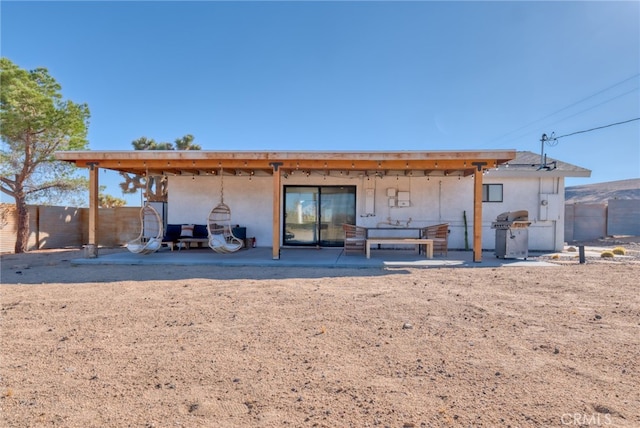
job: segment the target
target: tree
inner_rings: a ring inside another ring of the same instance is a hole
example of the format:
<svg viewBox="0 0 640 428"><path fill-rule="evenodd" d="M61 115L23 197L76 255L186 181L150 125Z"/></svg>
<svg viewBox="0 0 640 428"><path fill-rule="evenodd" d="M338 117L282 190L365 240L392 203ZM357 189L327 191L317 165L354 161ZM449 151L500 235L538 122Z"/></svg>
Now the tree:
<svg viewBox="0 0 640 428"><path fill-rule="evenodd" d="M163 176L152 176L145 178L138 175L132 175L121 171L120 175L124 178L124 182L120 183L120 187L125 194L131 194L136 192L140 189L145 189L145 195L148 200L158 202L166 201L167 197L167 177ZM168 142L161 142L159 143L154 140L143 136L132 142L133 150L201 150L201 146L193 143L194 135L188 134L175 140L173 144Z"/></svg>
<svg viewBox="0 0 640 428"><path fill-rule="evenodd" d="M126 201L124 199L118 198L108 194L105 194L106 186L100 186L100 191L98 195L98 206L101 208L111 208L122 207L126 205Z"/></svg>
<svg viewBox="0 0 640 428"><path fill-rule="evenodd" d="M132 144L134 150L173 150L172 144L167 142L158 143L153 139L149 139L143 136L138 139L133 141Z"/></svg>
<svg viewBox="0 0 640 428"><path fill-rule="evenodd" d="M86 181L73 176L78 171L73 165L54 160L54 152L61 150L81 150L88 146L87 133L90 114L88 106L61 99L61 87L45 68L39 68L29 71L21 69L7 58L0 58L0 137L2 141L0 152L0 190L15 199L17 214L17 234L15 248L16 253L26 252L29 232L29 215L27 209L27 202L49 195L86 190Z"/></svg>
<svg viewBox="0 0 640 428"><path fill-rule="evenodd" d="M201 150L201 146L193 143L194 138L193 135L188 134L180 138L175 140L175 145L177 150Z"/></svg>

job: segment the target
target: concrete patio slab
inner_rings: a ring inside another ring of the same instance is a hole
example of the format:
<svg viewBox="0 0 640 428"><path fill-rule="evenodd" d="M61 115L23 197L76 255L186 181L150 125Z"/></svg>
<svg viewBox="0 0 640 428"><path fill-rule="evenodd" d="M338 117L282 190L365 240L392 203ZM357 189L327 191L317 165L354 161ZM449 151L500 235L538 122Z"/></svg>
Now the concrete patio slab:
<svg viewBox="0 0 640 428"><path fill-rule="evenodd" d="M533 255L526 260L518 259L499 259L491 252L483 253L483 260L478 263L473 261L473 253L469 251L449 251L448 256L436 256L432 259L427 259L413 251L401 250L373 250L369 260L363 255L344 255L342 248L282 248L279 260L273 260L271 247L258 247L227 254L219 254L207 248L172 251L165 249L148 255L134 254L124 249L119 252L102 255L98 252L98 258L85 258L70 260L73 265L201 265L224 266L287 267L363 268L396 268L405 267L424 268L465 267L469 268L488 267L553 267L559 265L539 260Z"/></svg>

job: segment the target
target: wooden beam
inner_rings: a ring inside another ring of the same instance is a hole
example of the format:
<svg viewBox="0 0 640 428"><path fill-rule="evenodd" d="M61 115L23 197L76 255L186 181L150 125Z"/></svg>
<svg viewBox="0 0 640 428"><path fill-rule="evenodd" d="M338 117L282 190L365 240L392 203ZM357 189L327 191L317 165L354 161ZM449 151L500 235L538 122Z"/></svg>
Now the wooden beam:
<svg viewBox="0 0 640 428"><path fill-rule="evenodd" d="M89 214L88 237L88 242L85 248L85 257L89 258L93 258L97 257L98 239L97 233L98 229L98 211L99 177L97 164L89 164Z"/></svg>
<svg viewBox="0 0 640 428"><path fill-rule="evenodd" d="M282 163L278 162L270 163L273 168L273 200L272 239L272 256L273 260L280 260L280 241L281 231L280 227L281 223L280 209L281 205L281 181L282 171L280 167Z"/></svg>
<svg viewBox="0 0 640 428"><path fill-rule="evenodd" d="M466 161L462 160L397 160L350 160L346 159L328 160L314 160L306 159L282 161L282 168L289 170L329 170L360 171L364 170L377 171L394 170L401 171L424 170L442 171L465 170L472 170L471 162L478 159L472 158ZM240 160L228 160L204 159L195 161L178 159L149 159L143 160L123 159L117 160L99 160L101 168L123 171L144 171L148 170L161 171L200 171L213 174L221 168L233 170L239 170L268 169L272 162L267 159L246 161ZM74 161L77 166L84 167L95 160L85 160L79 159Z"/></svg>
<svg viewBox="0 0 640 428"><path fill-rule="evenodd" d="M282 162L304 160L326 161L337 160L360 160L375 161L398 160L411 162L415 160L465 160L476 159L489 162L495 159L500 160L504 159L509 160L515 158L515 150L443 151L401 151L397 152L385 151L363 152L337 151L330 152L310 151L295 152L291 151L267 152L245 151L200 151L188 150L184 151L176 150L162 151L158 150L144 151L63 151L54 153L57 159L69 161L79 159L89 160L98 159L105 161L112 160L130 160L141 161L145 160L200 161L236 160L242 162L255 160L271 162Z"/></svg>
<svg viewBox="0 0 640 428"><path fill-rule="evenodd" d="M434 171L457 170L470 174L473 170L473 162L483 162L487 165L496 165L512 160L515 156L515 151L511 150L492 151L418 152L414 151L398 152L238 152L224 151L220 152L206 151L134 151L102 152L88 151L56 152L56 158L73 163L80 167L85 167L92 162L99 162L101 168L139 174L145 171L201 171L201 175L217 171L221 168L245 170L273 170L272 163L278 162L282 168L289 170L324 171L330 170L353 171Z"/></svg>
<svg viewBox="0 0 640 428"><path fill-rule="evenodd" d="M474 175L474 215L473 238L474 236L473 245L473 262L482 262L482 202L483 168L483 162L479 162L475 164L476 168Z"/></svg>

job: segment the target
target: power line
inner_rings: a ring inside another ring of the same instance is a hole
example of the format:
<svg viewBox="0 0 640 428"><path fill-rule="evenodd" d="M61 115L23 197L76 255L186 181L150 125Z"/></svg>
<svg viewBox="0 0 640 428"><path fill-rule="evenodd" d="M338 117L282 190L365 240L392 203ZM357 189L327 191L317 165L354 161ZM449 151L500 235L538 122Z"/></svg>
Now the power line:
<svg viewBox="0 0 640 428"><path fill-rule="evenodd" d="M575 132L556 137L552 137L551 139L556 140L566 137L582 133L590 132L592 131L610 127L614 126L628 123L633 121L640 120L640 117L636 117L638 118L635 118L620 122L610 124L589 129Z"/></svg>
<svg viewBox="0 0 640 428"><path fill-rule="evenodd" d="M544 153L544 148L545 144L550 146L554 146L558 144L558 140L562 138L567 137L578 134L585 133L597 130L619 125L629 123L635 121L640 120L640 116L632 119L601 126L579 131L574 132L556 137L554 132L551 136L547 136L547 134L543 134L541 138L541 157L540 166L538 170L544 169L548 170L552 170L556 168L556 161L550 162L552 163L547 163L547 159Z"/></svg>
<svg viewBox="0 0 640 428"><path fill-rule="evenodd" d="M594 109L609 102L613 101L639 89L640 88L636 87L626 92L625 92L603 101L595 105L582 110L553 122L548 125L549 126L559 123L571 118L582 114L586 112Z"/></svg>
<svg viewBox="0 0 640 428"><path fill-rule="evenodd" d="M624 79L592 94L551 113L520 127L491 140L488 142L500 140L509 136L551 117L568 109L606 92L629 81L637 78L640 74L640 73L637 73L632 76ZM619 97L625 95L638 89L637 87L631 90L607 100L580 112L577 113L572 116L583 113L584 111L592 109ZM567 117L559 120L561 121L567 119Z"/></svg>

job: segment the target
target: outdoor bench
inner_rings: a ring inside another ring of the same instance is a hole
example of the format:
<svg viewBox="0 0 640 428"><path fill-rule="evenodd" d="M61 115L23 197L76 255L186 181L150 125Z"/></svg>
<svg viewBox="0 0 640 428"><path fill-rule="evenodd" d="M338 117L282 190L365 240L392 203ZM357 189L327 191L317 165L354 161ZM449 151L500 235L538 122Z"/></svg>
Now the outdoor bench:
<svg viewBox="0 0 640 428"><path fill-rule="evenodd" d="M370 257L370 253L371 245L380 244L395 244L418 245L418 246L423 245L425 246L425 253L427 259L433 259L433 240L424 238L391 238L387 237L385 238L366 238L366 258L369 259Z"/></svg>

